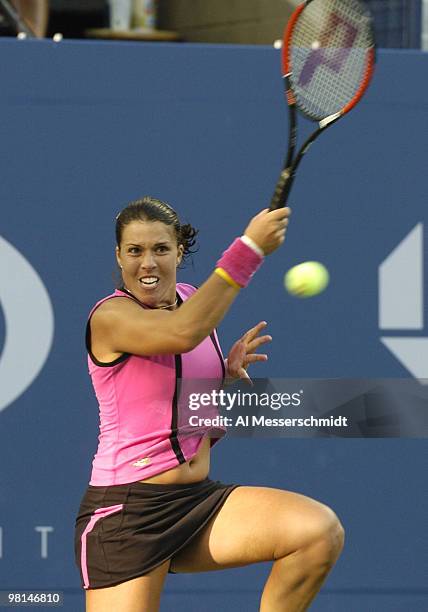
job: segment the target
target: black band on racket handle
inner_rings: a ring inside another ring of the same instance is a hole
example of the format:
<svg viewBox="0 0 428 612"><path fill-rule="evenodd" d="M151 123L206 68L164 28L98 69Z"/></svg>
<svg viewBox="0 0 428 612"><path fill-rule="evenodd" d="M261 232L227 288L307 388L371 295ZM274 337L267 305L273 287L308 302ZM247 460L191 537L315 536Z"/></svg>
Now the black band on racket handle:
<svg viewBox="0 0 428 612"><path fill-rule="evenodd" d="M274 193L272 197L269 209L270 211L286 206L286 201L292 184L293 174L290 175L290 168L285 168L281 173L278 181L276 185Z"/></svg>

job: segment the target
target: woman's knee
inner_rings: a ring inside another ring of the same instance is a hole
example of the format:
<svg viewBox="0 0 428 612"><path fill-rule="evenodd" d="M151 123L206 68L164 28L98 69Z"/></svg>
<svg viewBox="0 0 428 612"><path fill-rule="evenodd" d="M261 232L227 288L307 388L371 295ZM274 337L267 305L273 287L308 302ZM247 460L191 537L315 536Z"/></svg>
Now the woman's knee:
<svg viewBox="0 0 428 612"><path fill-rule="evenodd" d="M326 506L322 506L320 513L312 526L311 536L306 547L307 556L311 559L313 563L329 567L333 566L342 551L344 544L345 534L344 529L339 519L332 509Z"/></svg>
<svg viewBox="0 0 428 612"><path fill-rule="evenodd" d="M307 501L291 524L289 512L284 519L278 523L279 528L275 540L275 550L274 559L282 558L290 554L306 555L313 563L333 564L339 556L344 544L344 528L334 511L327 506L314 500L310 500L308 505Z"/></svg>

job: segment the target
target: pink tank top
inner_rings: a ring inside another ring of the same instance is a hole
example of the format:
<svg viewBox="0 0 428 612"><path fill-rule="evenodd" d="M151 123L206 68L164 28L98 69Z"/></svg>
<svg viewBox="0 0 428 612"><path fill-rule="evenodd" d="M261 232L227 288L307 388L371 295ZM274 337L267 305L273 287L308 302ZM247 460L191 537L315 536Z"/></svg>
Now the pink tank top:
<svg viewBox="0 0 428 612"><path fill-rule="evenodd" d="M91 353L90 319L95 310L106 300L118 297L125 297L141 303L120 289L96 303L89 316L86 335L89 371L99 404L100 426L99 443L92 465L91 486L105 486L130 483L145 479L175 467L191 459L197 452L204 437L209 435L212 445L225 434L225 427L188 428L188 403L182 401L182 388L186 381L200 379L221 384L224 377L224 364L223 357L215 331L190 352L179 355L163 355L143 356L124 354L111 363L100 363ZM179 305L197 290L190 285L179 283L177 289ZM188 386L195 388L193 382Z"/></svg>

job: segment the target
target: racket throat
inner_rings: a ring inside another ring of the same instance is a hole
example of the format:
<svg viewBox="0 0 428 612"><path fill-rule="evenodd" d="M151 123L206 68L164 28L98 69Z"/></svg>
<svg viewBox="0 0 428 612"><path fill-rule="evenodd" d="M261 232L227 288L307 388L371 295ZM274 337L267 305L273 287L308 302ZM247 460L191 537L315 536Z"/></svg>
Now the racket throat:
<svg viewBox="0 0 428 612"><path fill-rule="evenodd" d="M323 119L319 122L319 126L321 130L325 128L332 123L340 118L342 114L342 112L337 112Z"/></svg>

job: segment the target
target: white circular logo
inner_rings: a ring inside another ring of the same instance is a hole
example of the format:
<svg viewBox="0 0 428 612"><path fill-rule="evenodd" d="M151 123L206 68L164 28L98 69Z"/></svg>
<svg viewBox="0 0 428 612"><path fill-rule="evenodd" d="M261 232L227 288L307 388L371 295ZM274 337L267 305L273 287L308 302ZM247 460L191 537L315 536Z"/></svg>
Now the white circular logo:
<svg viewBox="0 0 428 612"><path fill-rule="evenodd" d="M0 356L0 412L20 396L32 383L40 372L49 354L52 344L54 332L54 317L52 305L47 291L39 275L26 259L8 242L0 236L0 303L5 317L5 340L3 350Z"/></svg>

